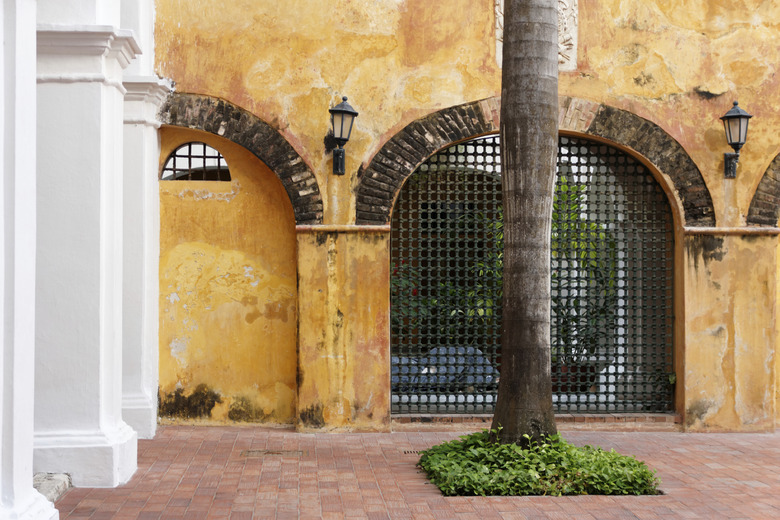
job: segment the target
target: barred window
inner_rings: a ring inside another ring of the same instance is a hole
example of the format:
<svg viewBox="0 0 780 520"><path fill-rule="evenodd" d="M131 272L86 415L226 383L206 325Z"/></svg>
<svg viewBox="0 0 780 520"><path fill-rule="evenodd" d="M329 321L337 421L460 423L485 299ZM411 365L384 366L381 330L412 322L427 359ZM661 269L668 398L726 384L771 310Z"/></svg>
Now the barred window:
<svg viewBox="0 0 780 520"><path fill-rule="evenodd" d="M617 148L583 138L560 135L551 228L551 378L554 408L560 413L653 413L673 411L674 368L673 349L673 223L671 210L663 190L643 164ZM503 217L499 136L485 136L454 145L428 158L408 179L399 194L392 214L390 274L391 310L391 384L393 413L493 414L501 366L501 332L503 285Z"/></svg>
<svg viewBox="0 0 780 520"><path fill-rule="evenodd" d="M227 181L231 180L229 169L227 163L222 155L217 150L202 142L190 142L182 145L169 155L162 170L161 180Z"/></svg>

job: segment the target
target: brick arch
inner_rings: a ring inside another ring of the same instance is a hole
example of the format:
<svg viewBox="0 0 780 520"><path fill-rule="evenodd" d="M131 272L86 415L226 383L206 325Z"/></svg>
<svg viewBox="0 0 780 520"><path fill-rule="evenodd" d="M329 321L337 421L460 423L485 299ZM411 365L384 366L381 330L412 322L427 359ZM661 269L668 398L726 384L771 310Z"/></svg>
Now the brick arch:
<svg viewBox="0 0 780 520"><path fill-rule="evenodd" d="M244 147L260 159L278 176L286 190L292 203L297 224L322 224L323 204L319 187L313 172L294 149L279 132L253 114L224 100L207 96L174 92L168 99L162 108L160 114L161 122L165 124L201 130L223 137Z"/></svg>
<svg viewBox="0 0 780 520"><path fill-rule="evenodd" d="M496 97L443 109L412 122L389 140L375 155L365 169L361 168L356 201L356 224L389 224L393 204L404 182L424 160L436 152L456 142L499 131L500 98ZM656 124L624 110L576 98L560 97L559 130L602 138L634 150L670 178L682 204L682 212L686 226L703 227L715 225L713 204L701 173L679 143Z"/></svg>
<svg viewBox="0 0 780 520"><path fill-rule="evenodd" d="M772 161L762 177L757 188L750 205L747 217L747 223L754 225L776 227L780 216L780 154Z"/></svg>

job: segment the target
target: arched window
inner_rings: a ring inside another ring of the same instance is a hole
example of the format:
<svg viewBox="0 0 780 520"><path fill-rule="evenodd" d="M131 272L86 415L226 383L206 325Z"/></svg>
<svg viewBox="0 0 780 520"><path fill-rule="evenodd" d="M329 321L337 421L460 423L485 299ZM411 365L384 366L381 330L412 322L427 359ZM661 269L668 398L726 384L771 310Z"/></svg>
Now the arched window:
<svg viewBox="0 0 780 520"><path fill-rule="evenodd" d="M161 180L231 181L231 177L227 163L224 158L217 150L202 142L189 142L180 146L169 155L162 170Z"/></svg>
<svg viewBox="0 0 780 520"><path fill-rule="evenodd" d="M587 139L560 136L552 224L551 249L551 345L554 404L558 412L666 412L672 410L672 316L673 230L670 206L660 186L640 162L614 147ZM393 210L391 228L391 319L392 409L394 413L492 413L500 374L500 342L503 253L500 146L498 136L488 136L455 145L429 158L406 180Z"/></svg>

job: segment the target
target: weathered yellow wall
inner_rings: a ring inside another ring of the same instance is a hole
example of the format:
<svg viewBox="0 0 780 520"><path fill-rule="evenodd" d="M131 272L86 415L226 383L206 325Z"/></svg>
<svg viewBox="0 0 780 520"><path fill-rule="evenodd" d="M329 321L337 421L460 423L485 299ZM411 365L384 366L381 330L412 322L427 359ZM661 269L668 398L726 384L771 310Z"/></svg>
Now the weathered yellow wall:
<svg viewBox="0 0 780 520"><path fill-rule="evenodd" d="M775 412L775 326L776 260L777 239L773 237L730 235L692 235L685 238L685 268L686 274L685 301L687 325L684 380L686 397L685 425L692 430L765 430L774 428Z"/></svg>
<svg viewBox="0 0 780 520"><path fill-rule="evenodd" d="M346 225L354 222L356 173L388 139L413 120L441 108L499 95L501 71L496 62L494 0L259 0L244 2L157 0L156 59L158 74L176 80L177 90L222 98L251 112L278 129L313 170L323 196L325 225ZM755 189L771 160L780 152L780 86L779 3L771 0L579 0L578 70L560 74L559 94L614 106L655 122L682 145L701 171L712 198L718 227L742 226ZM677 325L678 409L693 429L758 429L772 427L766 416L774 408L775 378L766 373L776 345L774 318L776 265L775 238L724 237L722 258L705 258L690 244L701 239L684 236L684 221L677 228ZM353 357L367 340L378 353L382 334L360 319L376 320L379 313L338 315L331 300L320 301L329 279L341 271L315 270L312 261L326 262L330 249L306 231L297 244L306 255L298 259L302 370L311 374L300 386L301 410L321 403L327 424L342 427L353 414ZM347 176L331 175L331 157L322 141L330 129L328 111L344 94L360 113L347 149ZM723 153L729 151L719 119L736 99L753 115L747 145L743 148L736 180L723 179ZM331 288L330 298L351 303L344 308L362 308L389 293L385 259L365 244L354 250L365 266L373 258L371 291L334 295L341 289ZM339 363L328 365L323 358L308 358L314 345L328 343ZM357 334L334 337L344 319ZM374 372L360 376L382 379L388 367L377 364ZM350 248L338 245L340 262L349 263ZM333 371L346 379L334 387L325 376ZM359 241L357 235L333 240ZM755 262L756 269L744 269L747 261ZM163 197L163 222L168 201Z"/></svg>
<svg viewBox="0 0 780 520"><path fill-rule="evenodd" d="M775 362L774 379L775 398L774 403L776 416L775 417L775 426L780 425L780 349L777 348L780 343L780 305L777 304L780 302L780 283L776 283L780 280L780 272L778 272L776 279L775 317L775 345L774 358ZM780 242L776 251L777 255L776 258L780 258Z"/></svg>
<svg viewBox="0 0 780 520"><path fill-rule="evenodd" d="M162 128L162 162L177 146L190 141L204 141L224 155L230 169L231 182L197 181L160 181L161 215L160 308L160 388L163 404L172 402L179 389L179 403L171 405L176 416L193 418L201 401L221 399L211 411L210 418L289 423L294 419L296 388L296 240L292 207L281 183L263 163L242 147L208 133L172 128Z"/></svg>
<svg viewBox="0 0 780 520"><path fill-rule="evenodd" d="M322 141L329 129L328 109L346 95L360 113L347 153L347 172L354 174L390 136L414 119L437 109L500 94L500 69L496 63L493 0L309 0L237 2L157 0L157 72L176 81L178 91L206 94L227 100L250 111L280 130L314 171L325 195L325 222L344 224L352 217L354 175L340 178L329 176L330 156ZM655 122L680 142L699 167L712 193L719 224L739 225L762 173L780 149L776 136L780 123L780 73L780 47L775 43L780 25L780 3L769 0L698 1L654 0L579 0L578 70L560 74L559 93L623 108ZM729 109L734 98L753 115L749 141L743 151L736 182L722 179L722 154L728 151L719 117Z"/></svg>
<svg viewBox="0 0 780 520"><path fill-rule="evenodd" d="M325 222L336 224L347 224L355 213L351 192L356 182L355 176L335 177L331 175L331 154L326 153L323 140L330 129L329 108L339 102L343 94L360 113L347 148L347 172L352 173L385 141L407 123L435 109L495 95L499 90L500 72L495 57L493 0L402 1L394 0L306 0L234 2L158 0L157 5L157 69L161 75L175 79L178 91L205 94L222 98L248 110L278 129L312 168L323 191Z"/></svg>
<svg viewBox="0 0 780 520"><path fill-rule="evenodd" d="M780 47L776 42L780 26L780 3L769 0L580 0L578 71L560 74L560 92L620 107L655 122L681 143L702 172L712 196L718 224L731 226L742 224L755 188L768 164L780 150L780 142L775 137L780 126L780 100L776 95L780 82ZM723 153L733 151L727 146L719 117L731 108L732 100L739 100L741 106L755 116L751 122L749 140L742 153L736 181L723 179Z"/></svg>
<svg viewBox="0 0 780 520"><path fill-rule="evenodd" d="M331 226L327 228L317 227L300 227L298 237L299 259L298 267L300 295L308 295L299 301L299 429L320 429L380 430L389 428L390 410L389 293L386 288L389 277L389 229L361 229Z"/></svg>

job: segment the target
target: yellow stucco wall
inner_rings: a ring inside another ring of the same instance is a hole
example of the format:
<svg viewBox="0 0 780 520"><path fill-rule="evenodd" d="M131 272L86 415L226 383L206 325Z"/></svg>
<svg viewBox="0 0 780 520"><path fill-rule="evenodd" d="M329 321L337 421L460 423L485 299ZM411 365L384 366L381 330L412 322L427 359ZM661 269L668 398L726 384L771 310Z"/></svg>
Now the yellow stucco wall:
<svg viewBox="0 0 780 520"><path fill-rule="evenodd" d="M278 129L312 168L323 193L325 222L344 225L354 218L354 200L350 193L356 182L355 176L334 177L330 174L332 154L326 153L323 140L330 128L328 108L340 102L343 94L360 113L347 148L347 172L354 173L388 138L412 120L432 110L498 94L500 73L495 57L493 0L402 1L394 0L304 0L225 3L218 0L195 2L157 1L157 69L161 75L175 79L178 91L212 95L241 106Z"/></svg>
<svg viewBox="0 0 780 520"><path fill-rule="evenodd" d="M357 173L392 136L413 120L439 109L499 95L501 71L496 62L494 0L307 0L238 2L157 0L156 67L160 75L175 79L178 91L219 97L248 110L280 131L314 172L323 198L325 226L345 226L354 222ZM754 191L771 160L780 152L780 88L779 3L768 0L579 0L577 70L560 74L559 94L616 107L649 119L678 141L700 170L713 201L717 227L742 227ZM704 239L687 234L681 221L675 229L677 407L690 429L771 429L779 392L775 380L780 367L776 349L777 238L721 233L717 254L698 243ZM341 427L358 422L384 428L384 402L373 419L355 410L367 402L353 388L358 353L367 343L378 356L389 333L377 327L378 313L350 314L343 309L361 309L380 304L388 296L387 260L364 235L348 233L319 243L311 231L298 235L300 367L305 375L299 389L299 413L319 403L328 426ZM323 141L330 128L328 111L344 94L360 113L347 152L345 177L331 175L331 158ZM729 151L719 119L736 99L753 115L747 146L743 147L736 180L723 178L723 153ZM348 271L326 263L333 239L343 265L358 262L373 290L352 293L350 288L328 285ZM162 193L163 226L175 199L172 194ZM347 319L352 335L321 336L342 326ZM379 363L368 376L382 381L387 368ZM161 374L176 365L161 352ZM295 395L294 373L282 386ZM162 268L170 262L164 237ZM317 357L321 343L333 358ZM163 305L170 290L162 279ZM343 379L336 387L329 378L334 373ZM171 318L163 306L161 322ZM334 301L348 302L339 312ZM327 286L331 300L321 300ZM385 387L377 383L373 398ZM235 248L219 243L219 251Z"/></svg>
<svg viewBox="0 0 780 520"><path fill-rule="evenodd" d="M353 174L391 136L414 119L437 109L500 94L500 71L495 58L494 0L329 0L256 1L225 4L217 0L206 0L198 3L157 0L157 72L176 81L178 90L223 98L250 111L279 130L314 171L325 196L325 222L346 224L353 215L355 175L336 178L329 175L330 158L322 141L329 129L328 109L346 95L360 113L347 153L347 170ZM711 1L579 0L578 70L560 73L559 93L623 108L655 122L681 143L702 171L713 198L719 224L739 225L762 173L780 149L776 129L780 127L780 99L775 95L780 85L780 47L775 42L780 23L780 4L767 0ZM722 177L722 154L728 151L719 119L736 99L753 115L749 144L744 148L737 182L726 182Z"/></svg>
<svg viewBox="0 0 780 520"><path fill-rule="evenodd" d="M389 229L362 229L351 226L299 227L298 241L299 255L299 287L301 295L308 295L299 301L301 319L299 325L299 430L320 429L383 430L389 428L390 409L389 294L386 288L389 277Z"/></svg>
<svg viewBox="0 0 780 520"><path fill-rule="evenodd" d="M202 141L217 149L227 161L231 176L231 182L199 181L160 181L161 215L160 304L160 388L163 414L167 411L176 418L225 419L288 423L294 419L296 396L296 334L297 320L296 297L296 241L292 207L280 181L262 162L240 146L204 132L166 127L162 129L162 161L181 144L192 141Z"/></svg>
<svg viewBox="0 0 780 520"><path fill-rule="evenodd" d="M684 359L685 411L686 427L691 430L765 430L774 428L775 414L775 293L777 289L775 259L777 244L775 237L734 235L690 235L684 240L686 277L685 298L687 335Z"/></svg>
<svg viewBox="0 0 780 520"><path fill-rule="evenodd" d="M702 172L712 197L718 225L742 225L755 188L768 164L780 150L780 142L775 138L780 122L780 101L775 94L779 85L780 48L777 44L780 3L764 0L698 0L694 1L662 0L580 0L578 71L561 74L560 93L606 103L625 109L654 122L680 142ZM723 179L723 153L733 151L726 145L720 118L730 107L734 99L753 116L748 143L743 150L736 182Z"/></svg>

